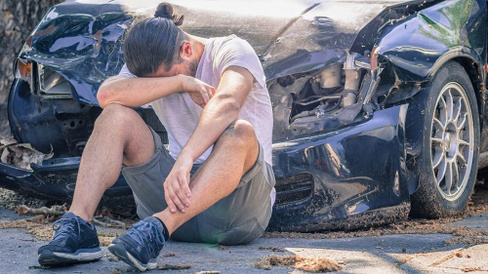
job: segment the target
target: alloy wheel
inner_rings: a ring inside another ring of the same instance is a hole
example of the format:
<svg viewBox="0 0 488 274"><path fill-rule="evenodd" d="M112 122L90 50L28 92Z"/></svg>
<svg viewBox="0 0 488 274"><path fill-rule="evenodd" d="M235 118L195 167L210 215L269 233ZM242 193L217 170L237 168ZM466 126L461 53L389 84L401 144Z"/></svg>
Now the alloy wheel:
<svg viewBox="0 0 488 274"><path fill-rule="evenodd" d="M462 86L455 82L451 82L444 86L439 95L436 104L432 121L432 132L430 140L431 146L431 162L438 189L443 197L447 200L453 201L463 194L469 179L471 167L473 163L474 127L471 107L466 92Z"/></svg>

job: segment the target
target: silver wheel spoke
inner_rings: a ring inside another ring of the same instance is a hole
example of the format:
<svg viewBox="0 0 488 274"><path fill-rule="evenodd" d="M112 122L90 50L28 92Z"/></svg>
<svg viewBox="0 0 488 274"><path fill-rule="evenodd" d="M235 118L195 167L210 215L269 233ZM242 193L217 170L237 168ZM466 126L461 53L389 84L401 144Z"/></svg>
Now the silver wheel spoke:
<svg viewBox="0 0 488 274"><path fill-rule="evenodd" d="M462 153L458 152L456 155L458 159L462 162L463 165L466 165L466 159Z"/></svg>
<svg viewBox="0 0 488 274"><path fill-rule="evenodd" d="M455 104L454 103L453 118L453 122L456 126L458 123L459 119L461 116L461 112L463 101L462 97L458 97L460 98L457 98Z"/></svg>
<svg viewBox="0 0 488 274"><path fill-rule="evenodd" d="M449 195L451 194L451 190L453 182L453 168L452 163L447 163L445 177L445 185L447 194Z"/></svg>
<svg viewBox="0 0 488 274"><path fill-rule="evenodd" d="M446 163L445 158L442 157L442 160L444 160L440 162L438 171L436 176L438 185L440 184L445 175L446 171Z"/></svg>
<svg viewBox="0 0 488 274"><path fill-rule="evenodd" d="M443 150L441 149L436 149L433 161L433 165L434 169L437 168L442 161L443 160L445 160L445 155Z"/></svg>
<svg viewBox="0 0 488 274"><path fill-rule="evenodd" d="M454 106L453 99L451 91L451 89L449 89L446 93L446 105L447 117L447 121L449 121L453 119L453 112Z"/></svg>
<svg viewBox="0 0 488 274"><path fill-rule="evenodd" d="M467 115L465 112L464 114L460 114L461 117L460 118L457 122L456 126L459 130L464 128L466 124L467 116Z"/></svg>
<svg viewBox="0 0 488 274"><path fill-rule="evenodd" d="M442 121L436 118L433 118L433 128L438 130L442 133L444 131L446 124L446 122L444 121ZM441 135L440 138L442 135L441 133Z"/></svg>
<svg viewBox="0 0 488 274"><path fill-rule="evenodd" d="M441 121L440 123L444 128L447 123L447 106L446 102L442 96L441 95L439 102L438 108L439 112L439 119L443 121L443 124ZM438 119L434 117L434 119L435 119L437 120Z"/></svg>
<svg viewBox="0 0 488 274"><path fill-rule="evenodd" d="M469 142L462 139L459 139L458 141L458 145L461 146L469 146Z"/></svg>
<svg viewBox="0 0 488 274"><path fill-rule="evenodd" d="M435 144L437 144L442 145L443 143L443 139L434 137L431 139L435 146Z"/></svg>
<svg viewBox="0 0 488 274"><path fill-rule="evenodd" d="M456 161L454 161L451 166L452 166L452 184L450 189L449 190L450 194L453 186L455 187L455 191L458 189L460 181L459 178L459 167Z"/></svg>

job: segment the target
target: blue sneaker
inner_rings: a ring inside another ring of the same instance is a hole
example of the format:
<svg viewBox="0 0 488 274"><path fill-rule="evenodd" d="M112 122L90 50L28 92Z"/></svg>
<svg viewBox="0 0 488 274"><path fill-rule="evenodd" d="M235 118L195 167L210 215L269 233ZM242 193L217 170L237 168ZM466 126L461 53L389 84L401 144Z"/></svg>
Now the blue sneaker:
<svg viewBox="0 0 488 274"><path fill-rule="evenodd" d="M153 269L157 267L157 262L156 260L165 243L165 239L163 235L164 228L161 222L155 217L150 216L140 221L135 224L124 234L116 238L108 248L110 252L121 260L141 271L145 271L147 269Z"/></svg>
<svg viewBox="0 0 488 274"><path fill-rule="evenodd" d="M87 222L81 218L70 212L68 212L53 224L55 234L51 242L39 248L38 253L38 261L41 266L57 266L87 262L97 260L101 258L103 253L99 245L98 237L95 226Z"/></svg>

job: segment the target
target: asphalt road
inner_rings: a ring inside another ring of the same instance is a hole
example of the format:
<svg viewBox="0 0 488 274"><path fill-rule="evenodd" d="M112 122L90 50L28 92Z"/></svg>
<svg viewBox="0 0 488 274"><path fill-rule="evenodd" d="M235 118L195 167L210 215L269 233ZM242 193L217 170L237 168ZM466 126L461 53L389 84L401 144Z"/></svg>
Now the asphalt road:
<svg viewBox="0 0 488 274"><path fill-rule="evenodd" d="M447 246L444 241L454 236L443 234L409 234L372 237L365 237L334 239L272 238L261 238L246 246L223 247L214 245L170 242L164 248L158 260L158 265L187 265L192 268L181 270L167 270L162 273L196 273L202 271L220 271L220 273L303 273L306 272L284 267L273 267L269 270L259 269L253 266L256 261L271 254L282 255L291 255L295 254L305 257L326 258L337 262L343 269L336 273L464 273L469 270L476 270L468 273L488 273L488 244L471 246L459 244ZM37 261L37 249L46 242L38 240L23 229L0 229L1 248L0 257L0 273L123 273L136 271L125 264L113 260L108 253L99 261L92 263L60 268L45 269L39 268ZM488 212L453 224L477 229L488 230ZM9 220L18 219L15 213L0 208L0 220ZM272 252L269 248L278 248L284 251ZM170 253L174 256L162 256ZM149 273L162 271L153 270ZM105 230L99 228L99 233Z"/></svg>

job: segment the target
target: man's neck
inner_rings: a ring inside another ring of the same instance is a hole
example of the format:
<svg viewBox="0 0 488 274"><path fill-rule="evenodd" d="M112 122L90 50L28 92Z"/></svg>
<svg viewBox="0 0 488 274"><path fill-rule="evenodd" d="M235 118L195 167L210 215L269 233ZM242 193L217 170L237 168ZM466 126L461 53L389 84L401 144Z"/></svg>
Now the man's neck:
<svg viewBox="0 0 488 274"><path fill-rule="evenodd" d="M202 57L205 46L208 39L200 37L187 34L188 36L194 52L196 55L198 59L199 62L201 58Z"/></svg>

